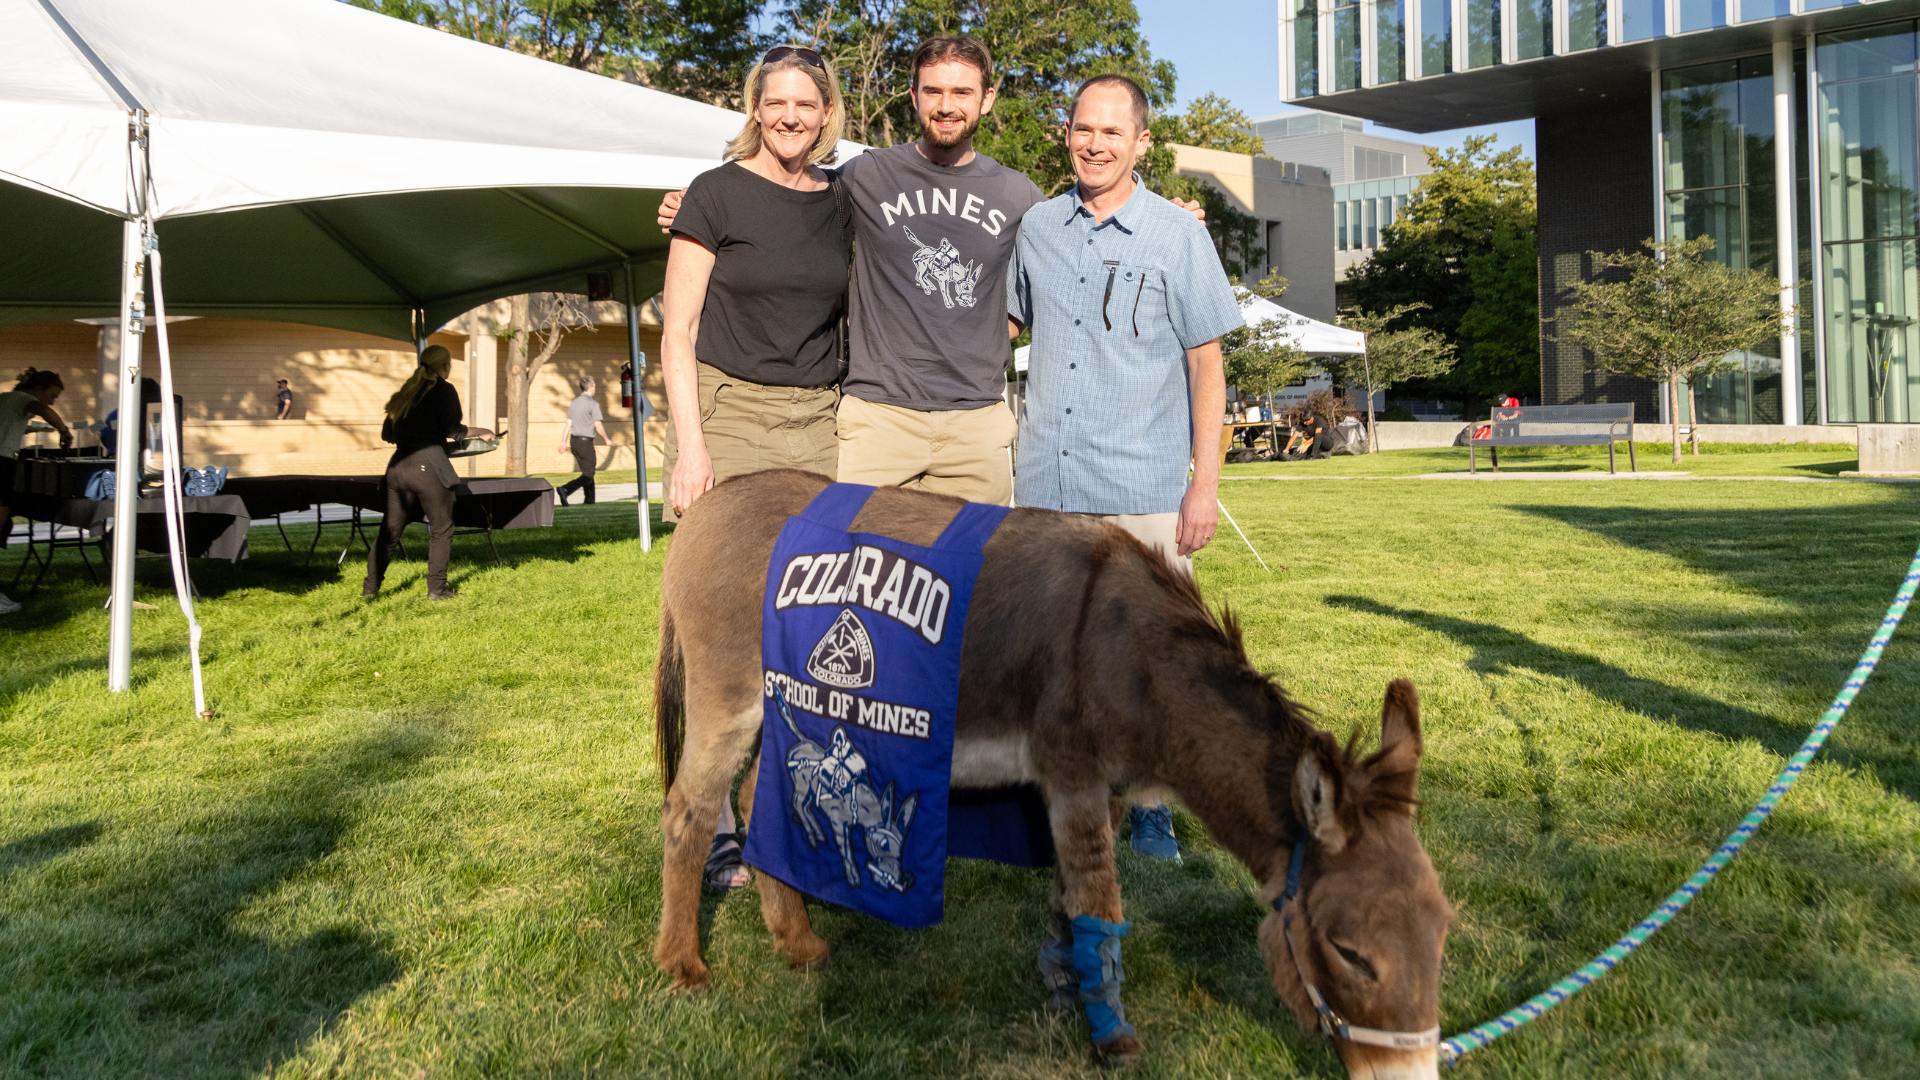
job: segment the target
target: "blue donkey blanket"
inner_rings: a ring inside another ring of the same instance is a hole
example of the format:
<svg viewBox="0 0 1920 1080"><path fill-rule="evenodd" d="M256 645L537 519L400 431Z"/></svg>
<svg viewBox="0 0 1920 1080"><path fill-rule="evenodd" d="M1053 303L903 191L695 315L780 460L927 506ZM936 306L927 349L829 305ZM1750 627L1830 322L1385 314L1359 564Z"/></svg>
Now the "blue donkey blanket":
<svg viewBox="0 0 1920 1080"><path fill-rule="evenodd" d="M1031 828L1008 828L1030 817L1036 799L965 798L950 817L949 792L963 629L984 545L1009 512L1005 507L969 503L930 548L847 529L874 489L867 485L834 484L785 524L772 552L763 611L763 740L745 861L801 891L908 928L935 925L943 919L945 861L950 853L1032 865L1051 862L1051 845Z"/></svg>

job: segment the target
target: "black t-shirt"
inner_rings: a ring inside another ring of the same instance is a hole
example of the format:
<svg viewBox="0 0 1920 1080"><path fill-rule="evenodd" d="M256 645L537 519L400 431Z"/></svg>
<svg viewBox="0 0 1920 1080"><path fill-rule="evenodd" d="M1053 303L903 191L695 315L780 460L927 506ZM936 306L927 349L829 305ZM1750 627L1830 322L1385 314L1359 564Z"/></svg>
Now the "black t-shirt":
<svg viewBox="0 0 1920 1080"><path fill-rule="evenodd" d="M673 232L698 242L716 256L694 345L697 359L736 377L767 385L812 386L831 382L839 376L836 329L844 307L847 280L847 250L832 187L815 192L795 191L759 176L737 163L728 163L694 178L673 224Z"/></svg>
<svg viewBox="0 0 1920 1080"><path fill-rule="evenodd" d="M444 446L449 440L464 437L462 410L457 392L450 382L436 379L418 398L406 416L398 420L389 419L384 425L383 436L397 446L389 464L421 449L434 446Z"/></svg>

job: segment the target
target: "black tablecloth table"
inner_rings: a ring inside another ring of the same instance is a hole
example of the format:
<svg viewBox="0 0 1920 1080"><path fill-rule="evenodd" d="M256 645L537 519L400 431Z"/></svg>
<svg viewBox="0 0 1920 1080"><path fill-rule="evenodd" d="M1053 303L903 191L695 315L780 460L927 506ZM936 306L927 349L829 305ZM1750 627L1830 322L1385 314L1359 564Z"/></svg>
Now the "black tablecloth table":
<svg viewBox="0 0 1920 1080"><path fill-rule="evenodd" d="M286 475L280 476L228 478L222 493L238 495L257 518L334 504L351 507L349 538L339 560L343 562L357 534L363 543L368 542L360 515L364 510L385 514L386 498L383 476ZM485 532L495 559L500 559L492 537L493 530L544 527L553 524L553 486L544 478L474 478L455 485L454 525L466 533ZM322 518L316 525L343 523Z"/></svg>
<svg viewBox="0 0 1920 1080"><path fill-rule="evenodd" d="M115 501L57 497L15 492L11 509L29 522L28 554L15 574L15 585L30 561L41 565L34 584L35 589L50 566L52 554L63 546L78 549L91 577L94 571L85 554L84 546L97 540L104 549L107 526L114 518ZM187 557L233 560L248 559L249 508L242 499L225 493L212 496L182 498L181 504ZM169 550L164 518L165 500L157 495L136 500L135 549L164 554ZM84 535L80 538L33 540L31 526L34 520L79 529Z"/></svg>

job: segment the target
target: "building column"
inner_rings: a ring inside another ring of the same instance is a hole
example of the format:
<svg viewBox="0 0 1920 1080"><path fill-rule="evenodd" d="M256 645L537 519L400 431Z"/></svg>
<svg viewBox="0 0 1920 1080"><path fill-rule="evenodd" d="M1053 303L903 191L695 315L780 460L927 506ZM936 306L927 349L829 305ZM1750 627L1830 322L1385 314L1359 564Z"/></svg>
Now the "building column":
<svg viewBox="0 0 1920 1080"><path fill-rule="evenodd" d="M1795 316L1797 272L1797 218L1795 212L1795 175L1793 89L1793 40L1784 39L1773 42L1774 143L1776 250L1780 302L1787 326L1780 339L1782 422L1787 425L1801 425L1803 413L1800 357L1802 344L1798 336Z"/></svg>

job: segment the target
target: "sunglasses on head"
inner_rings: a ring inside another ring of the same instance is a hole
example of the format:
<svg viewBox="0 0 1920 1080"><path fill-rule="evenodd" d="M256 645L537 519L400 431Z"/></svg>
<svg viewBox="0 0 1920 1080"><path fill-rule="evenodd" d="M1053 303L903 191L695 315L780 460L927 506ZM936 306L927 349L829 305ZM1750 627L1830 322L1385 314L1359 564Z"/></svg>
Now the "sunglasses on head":
<svg viewBox="0 0 1920 1080"><path fill-rule="evenodd" d="M824 62L819 52L809 48L783 45L770 50L763 56L761 64L773 63L791 56L796 57L806 64L824 70Z"/></svg>

